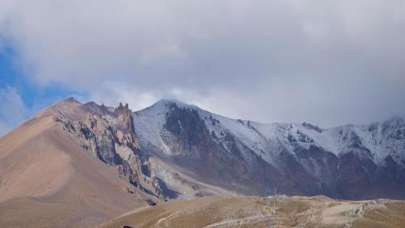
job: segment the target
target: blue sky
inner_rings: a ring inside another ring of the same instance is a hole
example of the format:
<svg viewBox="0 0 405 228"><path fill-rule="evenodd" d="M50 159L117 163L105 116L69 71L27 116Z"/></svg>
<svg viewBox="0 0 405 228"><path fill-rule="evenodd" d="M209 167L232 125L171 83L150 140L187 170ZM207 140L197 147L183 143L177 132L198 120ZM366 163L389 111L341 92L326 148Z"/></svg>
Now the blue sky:
<svg viewBox="0 0 405 228"><path fill-rule="evenodd" d="M43 108L55 102L68 96L78 96L78 93L68 89L59 83L50 83L46 85L40 85L31 79L30 72L24 72L20 65L20 61L16 52L13 48L8 46L4 41L1 46L3 47L0 51L0 99L1 103L0 116L0 135L15 127L19 123L25 120Z"/></svg>

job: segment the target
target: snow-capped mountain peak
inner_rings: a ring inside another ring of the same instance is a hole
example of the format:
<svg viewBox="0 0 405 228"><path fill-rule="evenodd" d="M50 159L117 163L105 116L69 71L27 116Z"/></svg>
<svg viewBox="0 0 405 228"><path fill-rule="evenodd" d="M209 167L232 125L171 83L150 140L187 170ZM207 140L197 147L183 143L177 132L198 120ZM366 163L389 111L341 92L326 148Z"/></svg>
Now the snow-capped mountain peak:
<svg viewBox="0 0 405 228"><path fill-rule="evenodd" d="M210 169L211 176L220 175L227 175L229 180L224 182L252 184L249 179L240 180L236 175L258 176L263 182L252 188L266 192L272 192L275 185L280 185L277 175L290 176L292 182L299 182L301 186L304 179L315 186L302 187L307 191L332 191L324 194L339 194L335 186L339 181L344 182L351 175L362 175L379 180L387 175L391 175L389 169L405 172L405 130L403 118L396 117L383 122L379 122L367 125L346 125L325 129L310 123L272 123L266 124L248 120L232 119L206 111L196 106L183 103L177 100L166 99L158 102L148 108L134 113L135 132L140 141L140 145L146 153L157 154L168 159L192 173L200 173L203 165L216 167L217 162L222 161L223 165L231 167L219 167ZM205 177L211 185L218 180L213 177ZM244 191L249 187L238 186L234 188ZM238 166L240 170L234 173L232 166ZM350 170L358 166L362 166L360 170ZM264 171L268 177L259 177ZM300 175L305 175L302 179L295 179ZM272 170L270 174L265 170ZM285 186L278 188L290 188Z"/></svg>
<svg viewBox="0 0 405 228"><path fill-rule="evenodd" d="M280 152L273 148L283 147L293 155L298 146L307 149L311 147L318 147L337 156L348 152L359 151L368 151L371 159L377 163L382 163L387 156L391 155L391 152L398 154L394 160L399 159L397 162L401 165L401 159L405 160L405 152L400 151L405 149L401 147L405 127L404 119L400 117L394 117L380 123L375 123L368 125L346 125L325 129L307 122L302 123L275 123L267 124L247 120L233 119L205 111L197 106L184 103L178 100L172 99L162 99L150 107L133 114L139 119L137 127L142 132L149 132L143 136L148 137L147 142L153 142L161 147L166 148L159 139L161 134L165 132L164 126L167 117L173 109L187 110L193 112L199 116L212 136L218 141L225 137L229 134L239 139L243 145L255 152L269 163L274 163L271 156ZM389 145L384 144L383 140L390 140ZM396 145L391 149L390 145Z"/></svg>

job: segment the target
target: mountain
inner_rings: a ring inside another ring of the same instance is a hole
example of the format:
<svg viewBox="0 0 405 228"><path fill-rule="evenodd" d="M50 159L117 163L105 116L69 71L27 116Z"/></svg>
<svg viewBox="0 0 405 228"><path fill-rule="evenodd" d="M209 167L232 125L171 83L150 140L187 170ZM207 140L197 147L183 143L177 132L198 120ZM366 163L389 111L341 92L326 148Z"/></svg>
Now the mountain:
<svg viewBox="0 0 405 228"><path fill-rule="evenodd" d="M97 125L96 129L101 131L105 122L96 123L97 117L93 120L90 114L93 112L91 105L83 105L72 99L68 99L57 104L42 112L13 131L0 139L0 227L89 227L109 219L136 207L147 205L149 198L144 192L136 190L125 178L120 178L117 168L105 164L112 160L107 153L103 153L102 143L95 143L101 159L94 159L95 155L88 153L89 149L84 147L86 139L78 135L77 129L78 125L68 125L74 121L85 120L94 122L88 123ZM124 129L116 131L117 135L124 131L126 126L119 125L125 122L123 116L118 114L119 110L115 110L116 116L111 116L110 121L115 123L106 127L110 129ZM86 128L81 126L82 135L90 137L91 132L86 132ZM111 135L104 135L99 141L108 141ZM126 135L122 134L122 141L131 139L124 139Z"/></svg>
<svg viewBox="0 0 405 228"><path fill-rule="evenodd" d="M383 122L366 125L349 125L326 129L307 123L282 123L264 124L251 121L230 119L175 100L162 100L150 107L134 113L135 134L139 139L140 151L152 161L153 174L162 180L175 191L180 193L184 190L178 184L172 185L173 181L180 173L187 174L188 178L201 183L217 186L232 192L253 195L269 195L275 193L306 195L315 195L322 194L337 198L348 199L389 198L405 198L405 122L403 118L396 117ZM178 167L176 172L168 171L153 162L156 157L168 167Z"/></svg>
<svg viewBox="0 0 405 228"><path fill-rule="evenodd" d="M278 194L299 195L325 195L338 199L405 198L405 123L404 118L396 117L383 122L360 126L349 125L326 129L307 123L282 123L264 124L251 121L230 119L175 100L162 100L143 110L132 112L127 105L121 104L115 108L90 102L82 104L71 97L48 108L0 139L0 227L86 227L101 223L133 209L158 204L171 199L189 199L208 196L221 197L248 195L266 196Z"/></svg>

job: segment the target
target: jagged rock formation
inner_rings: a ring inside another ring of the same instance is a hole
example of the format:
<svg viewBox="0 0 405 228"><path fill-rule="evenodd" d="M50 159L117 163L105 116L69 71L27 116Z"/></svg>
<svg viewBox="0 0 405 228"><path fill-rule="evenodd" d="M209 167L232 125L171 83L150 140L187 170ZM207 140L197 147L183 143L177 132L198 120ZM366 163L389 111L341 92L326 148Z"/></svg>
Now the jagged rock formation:
<svg viewBox="0 0 405 228"><path fill-rule="evenodd" d="M134 125L132 113L127 104L124 106L121 102L117 108L108 108L103 105L100 106L93 102L84 104L80 104L72 110L67 110L61 105L57 105L53 107L53 115L55 119L63 128L67 132L79 141L83 149L107 165L117 167L120 178L125 178L133 187L141 190L159 199L165 199L169 197L170 193L163 182L156 177L151 177L148 171L149 169L148 164L143 158L140 152L138 143L134 133ZM135 189L128 189L131 193Z"/></svg>

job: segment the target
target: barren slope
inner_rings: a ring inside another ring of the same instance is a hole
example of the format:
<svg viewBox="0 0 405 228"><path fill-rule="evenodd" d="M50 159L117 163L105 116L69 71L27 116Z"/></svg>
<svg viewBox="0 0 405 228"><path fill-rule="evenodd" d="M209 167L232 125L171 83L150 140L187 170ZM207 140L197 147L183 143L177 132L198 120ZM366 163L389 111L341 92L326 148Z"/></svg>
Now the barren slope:
<svg viewBox="0 0 405 228"><path fill-rule="evenodd" d="M206 197L201 199L172 201L152 208L147 208L128 213L113 220L101 226L105 228L112 228L128 226L133 227L196 227L279 227L391 227L404 227L405 223L405 202L401 201L337 201L324 197L293 197L271 198L247 197Z"/></svg>
<svg viewBox="0 0 405 228"><path fill-rule="evenodd" d="M146 205L141 192L128 193L128 183L118 177L116 168L110 167L93 157L89 153L85 153L76 139L65 132L50 113L43 113L24 124L4 137L0 139L0 227L72 227L93 225L137 207Z"/></svg>

